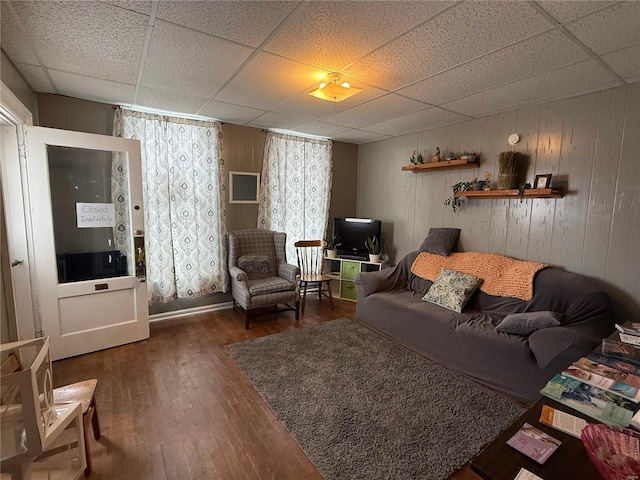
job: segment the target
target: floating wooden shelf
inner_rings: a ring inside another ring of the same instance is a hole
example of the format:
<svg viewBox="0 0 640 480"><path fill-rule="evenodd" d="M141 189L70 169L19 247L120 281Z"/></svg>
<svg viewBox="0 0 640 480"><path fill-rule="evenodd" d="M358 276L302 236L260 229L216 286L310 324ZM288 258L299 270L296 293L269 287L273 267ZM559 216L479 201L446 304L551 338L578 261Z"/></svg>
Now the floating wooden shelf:
<svg viewBox="0 0 640 480"><path fill-rule="evenodd" d="M464 169L479 168L479 161L469 162L465 159L457 159L448 161L432 162L405 166L401 167L403 171L411 171L415 173L451 170Z"/></svg>
<svg viewBox="0 0 640 480"><path fill-rule="evenodd" d="M466 197L470 199L501 199L520 198L520 193L518 189L503 190L491 189L493 190L470 191L456 192L454 196L461 197ZM556 187L558 188L536 189L525 189L524 192L523 198L560 198L564 197L563 187Z"/></svg>

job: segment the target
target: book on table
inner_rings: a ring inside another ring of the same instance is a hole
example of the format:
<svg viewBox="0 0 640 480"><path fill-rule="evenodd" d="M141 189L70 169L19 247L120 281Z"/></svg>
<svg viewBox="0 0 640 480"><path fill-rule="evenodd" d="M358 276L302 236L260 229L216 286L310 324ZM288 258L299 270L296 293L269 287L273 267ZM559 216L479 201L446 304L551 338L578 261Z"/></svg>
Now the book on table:
<svg viewBox="0 0 640 480"><path fill-rule="evenodd" d="M627 322L621 325L616 323L615 328L621 333L640 337L640 323L632 322Z"/></svg>
<svg viewBox="0 0 640 480"><path fill-rule="evenodd" d="M543 465L551 455L560 446L561 442L553 437L538 429L528 423L524 423L522 427L505 443Z"/></svg>
<svg viewBox="0 0 640 480"><path fill-rule="evenodd" d="M640 366L640 347L630 344L608 338L603 338L601 346L601 353L605 355L612 356L634 364Z"/></svg>
<svg viewBox="0 0 640 480"><path fill-rule="evenodd" d="M571 365L564 370L562 374L588 384L615 394L623 398L630 400L635 403L640 402L640 390L630 385L612 379L599 374L584 370L574 365Z"/></svg>
<svg viewBox="0 0 640 480"><path fill-rule="evenodd" d="M557 409L543 403L539 421L544 424L552 427L580 439L582 430L588 423L583 419Z"/></svg>
<svg viewBox="0 0 640 480"><path fill-rule="evenodd" d="M557 374L540 391L543 395L599 421L610 425L628 427L633 416L638 410L638 404L614 394L561 374Z"/></svg>
<svg viewBox="0 0 640 480"><path fill-rule="evenodd" d="M615 357L604 355L598 352L592 352L587 355L587 359L607 366L617 370L631 375L640 376L640 366L629 362L627 362L622 359Z"/></svg>
<svg viewBox="0 0 640 480"><path fill-rule="evenodd" d="M640 376L628 373L629 364L624 365L622 370L588 358L582 357L571 365L581 369L610 379L619 382L629 385L638 389L640 389ZM599 355L598 358L602 358Z"/></svg>

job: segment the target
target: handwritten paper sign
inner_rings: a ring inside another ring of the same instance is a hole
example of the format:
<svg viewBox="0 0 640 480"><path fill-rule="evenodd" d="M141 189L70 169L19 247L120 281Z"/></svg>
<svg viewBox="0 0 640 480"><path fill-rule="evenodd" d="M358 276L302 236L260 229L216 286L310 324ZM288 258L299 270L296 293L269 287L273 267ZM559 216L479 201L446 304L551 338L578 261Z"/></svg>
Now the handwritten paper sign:
<svg viewBox="0 0 640 480"><path fill-rule="evenodd" d="M111 203L76 203L77 219L77 228L90 228L115 227L115 206Z"/></svg>

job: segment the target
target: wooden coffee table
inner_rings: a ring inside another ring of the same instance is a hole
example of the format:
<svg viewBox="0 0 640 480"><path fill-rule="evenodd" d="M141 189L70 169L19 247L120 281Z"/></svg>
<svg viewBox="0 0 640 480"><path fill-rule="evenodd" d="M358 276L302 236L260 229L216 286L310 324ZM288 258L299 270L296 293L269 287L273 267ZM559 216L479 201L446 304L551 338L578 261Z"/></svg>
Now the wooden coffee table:
<svg viewBox="0 0 640 480"><path fill-rule="evenodd" d="M525 413L476 456L471 461L471 469L485 479L494 480L513 480L522 467L545 480L576 480L597 479L601 478L595 467L588 456L581 440L539 422L542 407L543 403L592 423L598 423L593 419L550 399L543 397L529 408ZM542 466L540 464L509 446L505 442L526 422L536 427L562 442L560 446Z"/></svg>

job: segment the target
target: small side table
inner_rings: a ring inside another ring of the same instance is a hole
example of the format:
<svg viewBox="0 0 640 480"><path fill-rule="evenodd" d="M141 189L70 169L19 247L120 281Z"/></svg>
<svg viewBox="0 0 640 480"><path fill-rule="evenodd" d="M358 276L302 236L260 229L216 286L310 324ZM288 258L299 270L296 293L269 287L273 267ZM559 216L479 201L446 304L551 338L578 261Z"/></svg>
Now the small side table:
<svg viewBox="0 0 640 480"><path fill-rule="evenodd" d="M567 480L580 480L601 478L599 474L589 457L581 440L539 422L542 406L546 404L554 408L584 419L591 423L597 423L593 419L548 398L543 397L534 404L517 420L475 457L471 461L471 469L487 480L513 480L522 467L546 480L560 479ZM525 422L536 427L562 442L560 446L543 465L512 448L506 443Z"/></svg>

